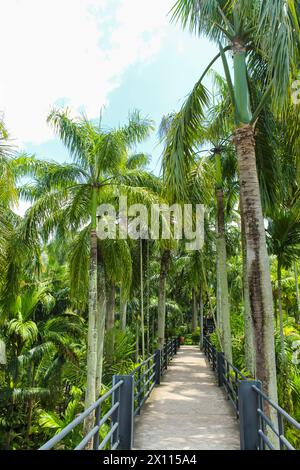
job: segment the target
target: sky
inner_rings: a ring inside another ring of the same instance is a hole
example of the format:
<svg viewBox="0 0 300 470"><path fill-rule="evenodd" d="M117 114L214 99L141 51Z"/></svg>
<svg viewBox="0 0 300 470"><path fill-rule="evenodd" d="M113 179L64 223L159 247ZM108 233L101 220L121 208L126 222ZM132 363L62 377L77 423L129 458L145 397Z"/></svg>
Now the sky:
<svg viewBox="0 0 300 470"><path fill-rule="evenodd" d="M14 144L21 150L40 158L53 159L61 162L69 160L68 152L57 139L46 121L47 116L53 107L69 106L75 116L84 111L90 119L98 118L102 108L104 125L110 128L125 123L130 110L139 109L143 115L152 118L158 127L163 115L178 109L216 51L214 46L204 39L200 39L181 29L180 25L171 24L169 12L175 0L0 0L1 8L0 41L3 46L1 53L2 68L0 76L0 108ZM139 149L152 155L151 170L159 174L161 149L158 144L157 131Z"/></svg>

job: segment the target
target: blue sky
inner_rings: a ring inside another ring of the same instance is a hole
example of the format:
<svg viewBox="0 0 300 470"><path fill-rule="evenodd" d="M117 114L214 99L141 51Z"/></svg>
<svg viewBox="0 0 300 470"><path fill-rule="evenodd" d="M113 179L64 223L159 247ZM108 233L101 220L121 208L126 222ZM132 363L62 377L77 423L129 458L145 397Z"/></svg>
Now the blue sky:
<svg viewBox="0 0 300 470"><path fill-rule="evenodd" d="M4 7L3 24L7 25L0 34L6 37L6 51L2 64L8 62L5 73L0 80L0 105L10 131L19 147L42 158L64 161L68 160L68 153L55 137L46 122L47 114L54 105L68 104L76 114L83 109L90 118L96 118L104 106L103 121L106 126L116 126L125 122L129 110L138 109L144 114L152 118L158 126L163 115L179 108L184 98L191 89L216 50L214 46L204 39L200 39L182 31L179 25L171 25L167 14L174 0L84 0L10 0ZM152 156L151 170L159 173L161 149L155 133L141 148ZM12 20L19 34L11 33ZM220 63L216 68L220 71Z"/></svg>

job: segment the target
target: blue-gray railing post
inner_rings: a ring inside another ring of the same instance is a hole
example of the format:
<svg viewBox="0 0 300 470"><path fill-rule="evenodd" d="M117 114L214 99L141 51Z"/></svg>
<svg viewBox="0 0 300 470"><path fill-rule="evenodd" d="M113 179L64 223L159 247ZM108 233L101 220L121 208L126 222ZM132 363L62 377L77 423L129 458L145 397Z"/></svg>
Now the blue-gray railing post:
<svg viewBox="0 0 300 470"><path fill-rule="evenodd" d="M161 349L160 351L159 349L155 351L155 370L156 374L155 377L155 381L156 385L158 385L160 384L161 374Z"/></svg>
<svg viewBox="0 0 300 470"><path fill-rule="evenodd" d="M111 420L110 427L112 432L110 440L110 449L114 449L118 447L119 439L119 433L120 411L120 391L122 387L119 388L113 392L111 402L112 407L117 406L117 407L113 412L111 416ZM119 381L113 375L112 385L114 386ZM117 425L116 429L113 430L115 424L116 425Z"/></svg>
<svg viewBox="0 0 300 470"><path fill-rule="evenodd" d="M218 352L217 355L217 363L218 381L218 385L219 387L223 386L224 380L225 363L225 359L224 354L223 352Z"/></svg>
<svg viewBox="0 0 300 470"><path fill-rule="evenodd" d="M99 435L100 433L100 429L101 411L101 405L100 403L96 409L95 416L95 425L98 426L99 426L99 430L95 435L93 439L93 450L98 450L100 441Z"/></svg>
<svg viewBox="0 0 300 470"><path fill-rule="evenodd" d="M138 383L137 389L138 397L137 395L138 406L138 410L137 414L140 415L141 399L141 389L142 385L141 380L141 376L143 372L142 370L142 366L140 366L140 368L138 370L138 374L137 385Z"/></svg>
<svg viewBox="0 0 300 470"><path fill-rule="evenodd" d="M169 344L165 343L164 348L164 367L166 371L168 367L168 345Z"/></svg>
<svg viewBox="0 0 300 470"><path fill-rule="evenodd" d="M134 404L134 378L130 375L113 375L113 385L117 383L122 379L123 383L119 390L118 398L120 403L119 406L119 411L116 416L112 416L112 424L115 424L113 419L119 419L118 433L119 443L117 449L120 450L131 450L133 445L133 426Z"/></svg>
<svg viewBox="0 0 300 470"><path fill-rule="evenodd" d="M241 450L257 450L259 446L259 436L258 432L259 428L259 416L257 411L259 407L258 398L258 394L253 391L253 386L255 386L261 390L261 382L249 380L239 381L238 391L239 409L240 435L240 442Z"/></svg>
<svg viewBox="0 0 300 470"><path fill-rule="evenodd" d="M284 423L282 415L277 411L278 424L278 428L279 434L280 436L284 435ZM280 450L284 450L284 446L283 443L281 439L279 439L279 442Z"/></svg>
<svg viewBox="0 0 300 470"><path fill-rule="evenodd" d="M208 356L208 342L206 337L204 337L204 353L207 358Z"/></svg>

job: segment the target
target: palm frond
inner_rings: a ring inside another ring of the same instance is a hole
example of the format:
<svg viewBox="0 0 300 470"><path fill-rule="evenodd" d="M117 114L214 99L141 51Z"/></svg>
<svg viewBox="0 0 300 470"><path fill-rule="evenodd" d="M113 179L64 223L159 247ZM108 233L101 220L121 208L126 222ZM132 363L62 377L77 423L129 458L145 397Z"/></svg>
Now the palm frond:
<svg viewBox="0 0 300 470"><path fill-rule="evenodd" d="M75 238L70 247L69 251L70 273L70 296L72 301L82 306L86 306L88 291L89 279L88 277L90 249L90 227L88 226L81 231Z"/></svg>
<svg viewBox="0 0 300 470"><path fill-rule="evenodd" d="M233 35L234 31L230 15L229 15L231 4L228 0L178 0L175 4L171 11L173 21L180 21L184 29L188 27L190 31L198 35L206 34L210 38L213 40L218 41L224 37L224 30Z"/></svg>
<svg viewBox="0 0 300 470"><path fill-rule="evenodd" d="M296 0L266 0L260 2L260 8L258 20L259 25L256 40L258 47L260 47L264 54L268 65L268 78L274 82L273 93L273 102L275 102L277 111L289 102L289 94L291 82L291 75L296 69L296 65L299 55L300 46L299 31L299 22L296 12Z"/></svg>
<svg viewBox="0 0 300 470"><path fill-rule="evenodd" d="M142 117L140 111L135 110L129 114L128 124L120 129L125 138L126 143L129 148L136 144L143 142L151 133L154 129L154 122L150 119L146 117Z"/></svg>
<svg viewBox="0 0 300 470"><path fill-rule="evenodd" d="M132 170L143 169L148 166L151 160L151 156L143 153L139 153L137 154L130 155L126 162L126 168L130 170Z"/></svg>
<svg viewBox="0 0 300 470"><path fill-rule="evenodd" d="M169 130L165 140L165 148L163 156L163 168L165 187L165 191L171 201L181 200L185 199L187 195L186 184L186 177L195 163L195 155L197 143L201 140L202 123L205 116L205 110L209 103L209 96L208 92L200 80L196 85L179 112L173 118L169 126Z"/></svg>

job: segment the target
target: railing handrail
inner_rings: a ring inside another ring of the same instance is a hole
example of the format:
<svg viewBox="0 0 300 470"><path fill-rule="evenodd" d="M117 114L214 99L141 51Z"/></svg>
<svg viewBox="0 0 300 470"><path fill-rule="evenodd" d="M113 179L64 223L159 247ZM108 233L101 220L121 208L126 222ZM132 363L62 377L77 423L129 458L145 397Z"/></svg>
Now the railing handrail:
<svg viewBox="0 0 300 470"><path fill-rule="evenodd" d="M105 400L111 396L113 392L122 386L123 381L121 380L116 384L87 409L85 410L77 417L57 434L38 449L41 450L50 450L58 443L62 440L72 431L80 424L83 422L85 418L89 416L92 412L100 406Z"/></svg>
<svg viewBox="0 0 300 470"><path fill-rule="evenodd" d="M253 384L252 389L266 401L277 411L288 421L300 431L300 423L297 421L291 416L282 408L267 396L264 392L254 385Z"/></svg>
<svg viewBox="0 0 300 470"><path fill-rule="evenodd" d="M222 379L219 378L219 386L223 385L237 412L237 417L239 417L239 395L232 389L232 385L230 381L222 371L222 367L227 363L242 380L237 380L237 387L240 388L241 384L247 385L252 391L256 393L257 398L255 400L256 405L252 408L253 414L256 415L257 423L255 427L258 440L257 449L261 450L267 447L271 450L276 449L269 438L266 430L267 426L273 434L278 438L281 450L285 447L289 450L295 450L284 434L284 429L283 418L298 431L300 431L300 423L291 416L281 407L265 394L259 387L261 387L261 382L252 380L247 377L225 358L224 353L218 353L215 347L208 337L204 337L204 350L215 371L216 367L213 359L216 355L218 364L217 367L219 375L221 370ZM264 411L264 402L267 402L277 413L278 425L278 429ZM251 402L252 398L247 395Z"/></svg>
<svg viewBox="0 0 300 470"><path fill-rule="evenodd" d="M178 338L172 338L164 344L163 352L166 356L167 361L163 370L160 365L161 351L158 350L146 359L126 376L121 376L119 381L118 376L114 376L113 380L118 380L109 390L94 403L90 407L85 410L57 434L38 449L41 450L50 450L68 435L92 413L96 410L96 422L92 429L83 438L74 450L82 449L94 438L94 448L99 449L103 449L111 438L111 450L118 448L119 440L114 440L114 433L119 434L119 420L112 419L112 425L110 430L103 439L99 447L99 434L101 426L106 423L109 418L113 418L115 414L120 412L120 400L115 401L115 393L118 389L118 394L120 397L120 391L123 385L125 387L124 392L126 393L126 386L124 382L130 379L133 387L133 404L132 415L136 416L149 396L155 385L159 383L157 375L161 376L163 372L168 366L168 362L175 355L180 344ZM112 397L112 403L110 408L101 419L101 404L106 401L109 397ZM138 405L136 409L134 404L137 399ZM144 372L143 367L148 367ZM134 392L137 387L137 393ZM159 362L157 360L158 356Z"/></svg>
<svg viewBox="0 0 300 470"><path fill-rule="evenodd" d="M155 358L156 353L153 354L146 359L133 370L129 373L129 375L134 376L135 373L139 371L139 369L140 369L150 361L150 360Z"/></svg>
<svg viewBox="0 0 300 470"><path fill-rule="evenodd" d="M242 373L238 368L227 359L225 355L224 355L224 359L226 362L231 368L234 371L241 377L244 379L242 380L248 380L249 378ZM204 342L207 342L211 347L215 349L216 352L218 352L217 349L211 342L207 337L204 337ZM225 354L221 351L219 351L223 354Z"/></svg>

